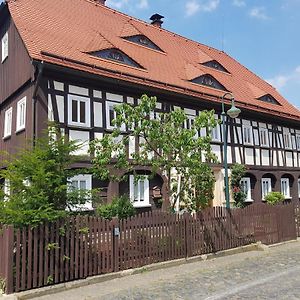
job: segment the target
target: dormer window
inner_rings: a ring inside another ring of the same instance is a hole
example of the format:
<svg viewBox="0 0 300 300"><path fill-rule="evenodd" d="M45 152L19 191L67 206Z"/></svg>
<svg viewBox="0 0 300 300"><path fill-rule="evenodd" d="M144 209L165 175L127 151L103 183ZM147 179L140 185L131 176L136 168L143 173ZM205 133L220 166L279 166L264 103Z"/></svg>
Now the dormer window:
<svg viewBox="0 0 300 300"><path fill-rule="evenodd" d="M202 75L192 80L192 82L198 84L206 86L217 89L227 91L227 89L219 82L213 77L210 75Z"/></svg>
<svg viewBox="0 0 300 300"><path fill-rule="evenodd" d="M111 60L116 60L122 62L124 62L124 58L123 56L120 52L116 51L110 51L108 54L108 58L113 59Z"/></svg>
<svg viewBox="0 0 300 300"><path fill-rule="evenodd" d="M138 68L142 68L142 66L141 66L136 62L124 53L121 51L117 49L108 49L104 50L88 53L94 56L109 60L115 61L120 63Z"/></svg>
<svg viewBox="0 0 300 300"><path fill-rule="evenodd" d="M214 60L210 61L207 62L201 64L203 65L223 72L229 73L218 61Z"/></svg>
<svg viewBox="0 0 300 300"><path fill-rule="evenodd" d="M149 38L143 35L136 35L123 38L134 43L140 44L141 45L158 51L162 51L159 47L152 42Z"/></svg>
<svg viewBox="0 0 300 300"><path fill-rule="evenodd" d="M272 96L269 94L267 94L259 98L258 99L265 102L274 104L279 105L280 105L278 101Z"/></svg>

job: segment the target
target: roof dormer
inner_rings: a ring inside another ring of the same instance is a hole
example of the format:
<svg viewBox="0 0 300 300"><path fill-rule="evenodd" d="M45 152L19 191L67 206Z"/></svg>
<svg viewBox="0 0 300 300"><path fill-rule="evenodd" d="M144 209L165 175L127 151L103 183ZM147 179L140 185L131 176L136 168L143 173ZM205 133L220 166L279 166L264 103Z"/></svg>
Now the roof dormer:
<svg viewBox="0 0 300 300"><path fill-rule="evenodd" d="M90 52L89 54L93 56L108 60L114 61L122 64L127 65L138 68L142 68L143 70L143 67L119 49L113 48L111 49L107 49L98 51Z"/></svg>
<svg viewBox="0 0 300 300"><path fill-rule="evenodd" d="M272 95L268 94L264 95L257 99L264 102L271 103L276 105L280 105L280 104Z"/></svg>
<svg viewBox="0 0 300 300"><path fill-rule="evenodd" d="M201 64L207 67L215 69L219 71L226 72L224 73L229 73L219 62L215 60L210 60L212 61L208 61Z"/></svg>
<svg viewBox="0 0 300 300"><path fill-rule="evenodd" d="M192 80L190 81L192 82L201 85L206 86L220 90L227 91L227 89L217 80L212 76L208 74L206 74L195 78Z"/></svg>
<svg viewBox="0 0 300 300"><path fill-rule="evenodd" d="M163 52L158 46L147 37L146 36L141 34L142 35L137 35L125 37L123 38L125 39L132 42L143 46L148 48Z"/></svg>

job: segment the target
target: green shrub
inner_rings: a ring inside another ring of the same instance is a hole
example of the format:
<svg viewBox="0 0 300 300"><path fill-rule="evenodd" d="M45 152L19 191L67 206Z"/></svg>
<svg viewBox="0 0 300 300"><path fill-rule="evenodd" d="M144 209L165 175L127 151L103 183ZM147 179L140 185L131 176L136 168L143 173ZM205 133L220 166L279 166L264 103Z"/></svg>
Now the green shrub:
<svg viewBox="0 0 300 300"><path fill-rule="evenodd" d="M283 194L279 192L271 192L265 196L265 201L269 204L274 205L279 203L285 200L285 198Z"/></svg>
<svg viewBox="0 0 300 300"><path fill-rule="evenodd" d="M114 217L118 217L120 219L125 219L127 218L135 215L136 211L129 199L129 198L125 196L121 196L119 197L115 197L111 203L98 206L96 210L97 215L106 219L110 220Z"/></svg>

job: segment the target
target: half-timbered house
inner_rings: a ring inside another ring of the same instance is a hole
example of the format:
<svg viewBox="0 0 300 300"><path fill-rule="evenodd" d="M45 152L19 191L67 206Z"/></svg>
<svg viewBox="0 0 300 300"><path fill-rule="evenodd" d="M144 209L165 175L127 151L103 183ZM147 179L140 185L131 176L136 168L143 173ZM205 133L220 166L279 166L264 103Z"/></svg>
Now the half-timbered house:
<svg viewBox="0 0 300 300"><path fill-rule="evenodd" d="M89 142L112 131L115 114L114 105L125 102L136 105L142 93L158 97L157 112L171 110L175 107L183 107L191 120L203 109L212 109L216 110L216 118L220 118L221 106L220 98L228 91L235 95L236 105L243 111L238 119L228 120L228 163L243 163L248 169L242 183L248 202L264 200L264 196L272 190L282 192L288 200L298 201L300 197L300 112L286 100L270 85L223 52L180 36L162 28L162 16L157 14L152 16L150 24L121 13L105 6L105 0L9 0L0 5L0 61L1 150L13 152L27 140L39 137L47 125L48 119L57 122L62 132L72 140L78 140L85 143L78 154L86 155L82 162L73 167L79 168L89 166L90 162L88 154ZM114 194L129 193L136 207L155 207L154 200L158 197L165 196L164 178L160 173L154 179L135 182L131 175L128 182L121 183L109 182L99 182L90 175L81 175L72 179L74 185L83 188L101 187L109 201ZM223 135L218 126L212 133L212 147L220 162L214 166L216 180L215 205L223 204ZM132 140L129 146L129 152L138 151L137 141ZM142 167L140 172L147 172Z"/></svg>

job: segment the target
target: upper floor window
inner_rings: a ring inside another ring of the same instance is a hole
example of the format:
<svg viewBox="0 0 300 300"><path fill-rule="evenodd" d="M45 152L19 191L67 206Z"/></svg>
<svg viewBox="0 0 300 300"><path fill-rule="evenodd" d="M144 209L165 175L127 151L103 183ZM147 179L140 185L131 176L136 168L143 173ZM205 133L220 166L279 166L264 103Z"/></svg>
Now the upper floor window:
<svg viewBox="0 0 300 300"><path fill-rule="evenodd" d="M68 95L68 124L77 126L90 127L90 100L89 98L73 95Z"/></svg>
<svg viewBox="0 0 300 300"><path fill-rule="evenodd" d="M141 65L140 65L124 53L121 51L117 49L106 49L104 50L92 52L90 54L97 57L114 61L127 65L132 66L138 68L142 68Z"/></svg>
<svg viewBox="0 0 300 300"><path fill-rule="evenodd" d="M290 149L292 148L291 135L289 132L283 132L283 138L284 146L286 149Z"/></svg>
<svg viewBox="0 0 300 300"><path fill-rule="evenodd" d="M2 38L1 40L2 50L2 58L1 62L5 62L4 61L8 56L8 32L6 32Z"/></svg>
<svg viewBox="0 0 300 300"><path fill-rule="evenodd" d="M241 190L246 196L246 197L245 201L249 202L252 201L251 196L251 181L249 177L246 177L242 178L240 182Z"/></svg>
<svg viewBox="0 0 300 300"><path fill-rule="evenodd" d="M24 98L17 102L17 111L16 126L16 130L17 132L22 130L25 129L26 117L26 97L24 97Z"/></svg>
<svg viewBox="0 0 300 300"><path fill-rule="evenodd" d="M13 111L11 106L10 108L5 111L4 128L4 138L11 136L12 128L12 113Z"/></svg>
<svg viewBox="0 0 300 300"><path fill-rule="evenodd" d="M266 195L270 193L272 190L271 182L271 178L262 178L261 185L262 195L262 199L264 200Z"/></svg>
<svg viewBox="0 0 300 300"><path fill-rule="evenodd" d="M198 84L210 87L217 89L226 91L226 88L219 82L213 77L210 75L206 74L198 77L192 80L192 82Z"/></svg>
<svg viewBox="0 0 300 300"><path fill-rule="evenodd" d="M260 146L267 147L269 147L269 138L268 129L266 128L261 128L259 129L260 139Z"/></svg>
<svg viewBox="0 0 300 300"><path fill-rule="evenodd" d="M264 102L270 103L278 105L280 105L278 101L272 96L269 94L267 94L259 98L258 99Z"/></svg>
<svg viewBox="0 0 300 300"><path fill-rule="evenodd" d="M203 65L214 69L228 73L229 73L218 61L214 60L211 61L209 61L201 64Z"/></svg>
<svg viewBox="0 0 300 300"><path fill-rule="evenodd" d="M300 150L300 134L297 134L296 137L296 146L297 150Z"/></svg>
<svg viewBox="0 0 300 300"><path fill-rule="evenodd" d="M115 106L119 104L114 102L106 101L106 128L111 130L117 127L114 124L114 120L116 119L117 115L115 110ZM123 132L125 129L125 124L122 124L121 129Z"/></svg>
<svg viewBox="0 0 300 300"><path fill-rule="evenodd" d="M130 198L132 202L134 207L143 207L150 206L149 199L149 180L147 176L145 176L137 180L134 176L135 175L130 175L129 180Z"/></svg>
<svg viewBox="0 0 300 300"><path fill-rule="evenodd" d="M290 198L290 192L289 179L287 178L281 178L281 192L285 197L286 198Z"/></svg>
<svg viewBox="0 0 300 300"><path fill-rule="evenodd" d="M246 145L252 145L253 143L252 127L249 125L243 125L243 143Z"/></svg>
<svg viewBox="0 0 300 300"><path fill-rule="evenodd" d="M152 42L149 38L143 35L136 35L132 36L126 37L124 39L141 45L155 50L162 51L159 47Z"/></svg>

